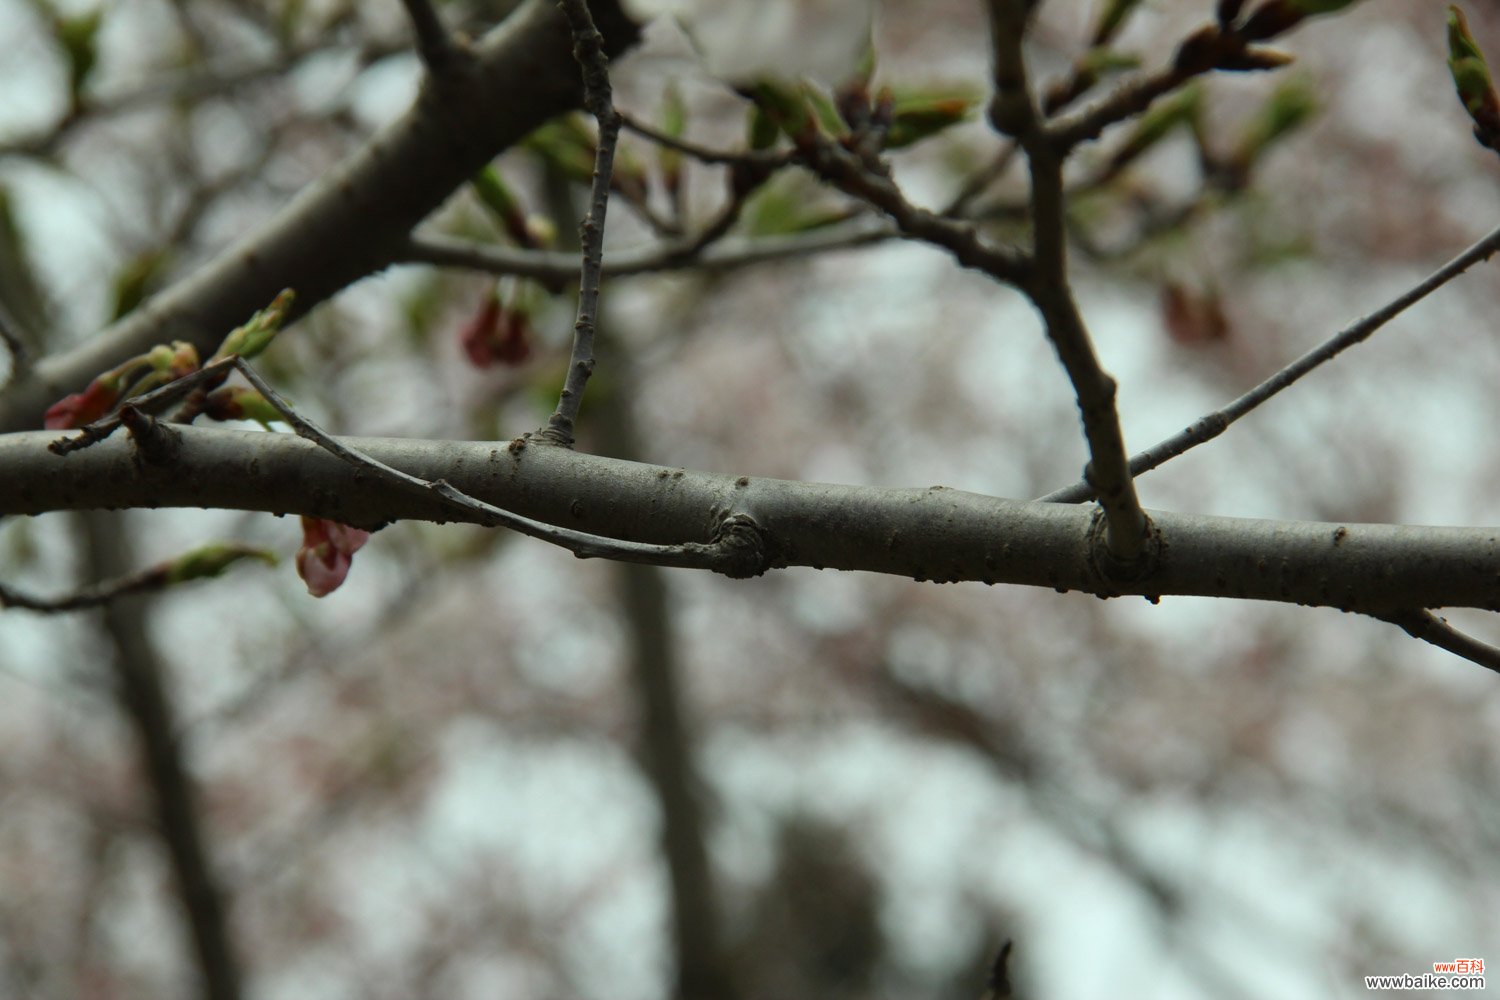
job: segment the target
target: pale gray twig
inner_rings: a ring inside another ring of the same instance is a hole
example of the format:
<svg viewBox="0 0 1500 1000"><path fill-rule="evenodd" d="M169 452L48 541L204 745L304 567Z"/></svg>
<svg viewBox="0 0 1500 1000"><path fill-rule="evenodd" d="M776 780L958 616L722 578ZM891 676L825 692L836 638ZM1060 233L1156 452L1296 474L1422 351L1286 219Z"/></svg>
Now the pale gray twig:
<svg viewBox="0 0 1500 1000"><path fill-rule="evenodd" d="M1363 341L1400 314L1472 267L1500 251L1500 227L1497 227L1419 283L1371 314L1356 321L1260 383L1222 409L1202 417L1179 433L1132 457L1130 467L1132 475L1138 476L1222 434L1229 426L1343 351ZM1079 482L1038 498L1045 502L1078 503L1091 499L1095 493L1089 483Z"/></svg>
<svg viewBox="0 0 1500 1000"><path fill-rule="evenodd" d="M349 464L371 472L386 483L406 492L423 495L471 516L487 526L502 526L569 550L580 558L606 558L618 561L714 570L731 575L755 575L765 568L758 559L753 567L748 560L747 542L753 542L754 529L745 518L729 518L722 525L717 539L708 543L650 544L621 540L552 525L501 509L460 491L445 480L428 481L392 467L333 437L296 411L244 360L234 355L230 362L266 399L298 434Z"/></svg>
<svg viewBox="0 0 1500 1000"><path fill-rule="evenodd" d="M1419 609L1395 614L1373 616L1401 628L1412 637L1422 640L1493 671L1500 672L1500 648L1482 642L1458 630L1429 610Z"/></svg>

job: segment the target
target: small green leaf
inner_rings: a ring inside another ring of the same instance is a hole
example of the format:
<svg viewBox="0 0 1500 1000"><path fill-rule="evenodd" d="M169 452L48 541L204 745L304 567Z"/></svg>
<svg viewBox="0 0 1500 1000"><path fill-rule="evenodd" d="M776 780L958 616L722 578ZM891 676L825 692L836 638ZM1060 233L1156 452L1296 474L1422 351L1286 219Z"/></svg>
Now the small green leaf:
<svg viewBox="0 0 1500 1000"><path fill-rule="evenodd" d="M1456 91L1466 111L1473 122L1475 136L1483 144L1492 148L1500 148L1500 97L1497 93L1484 55L1471 33L1463 12L1454 4L1448 8L1447 31L1449 52L1448 63Z"/></svg>
<svg viewBox="0 0 1500 1000"><path fill-rule="evenodd" d="M896 96L893 105L892 117L885 144L887 148L901 148L927 138L968 119L977 105L976 99L967 94L937 95L910 94Z"/></svg>
<svg viewBox="0 0 1500 1000"><path fill-rule="evenodd" d="M1248 166L1268 148L1313 118L1319 109L1316 94L1306 80L1294 79L1284 83L1275 90L1250 125L1240 143L1237 155L1238 162Z"/></svg>
<svg viewBox="0 0 1500 1000"><path fill-rule="evenodd" d="M294 292L289 288L279 293L270 305L259 311L245 324L237 328L228 335L210 360L218 360L234 354L247 359L255 357L266 349L275 337L294 301Z"/></svg>

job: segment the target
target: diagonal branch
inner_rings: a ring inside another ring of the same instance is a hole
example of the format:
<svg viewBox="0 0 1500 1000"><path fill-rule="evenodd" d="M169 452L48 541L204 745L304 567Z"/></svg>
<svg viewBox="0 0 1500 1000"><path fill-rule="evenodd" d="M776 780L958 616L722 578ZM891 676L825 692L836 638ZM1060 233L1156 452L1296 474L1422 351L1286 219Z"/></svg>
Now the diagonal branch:
<svg viewBox="0 0 1500 1000"><path fill-rule="evenodd" d="M888 224L874 224L867 218L825 228L781 236L717 239L718 220L692 238L611 253L603 267L603 278L622 278L690 268L720 271L889 241L900 234ZM577 279L581 271L577 254L522 249L437 236L415 236L396 252L397 263L423 264L550 281Z"/></svg>
<svg viewBox="0 0 1500 1000"><path fill-rule="evenodd" d="M715 570L734 577L758 576L766 568L753 521L732 515L719 519L713 539L709 543L689 542L664 545L627 541L593 534L532 519L481 501L441 478L431 481L403 472L328 434L309 420L296 412L250 365L236 356L231 362L302 438L308 439L341 460L373 476L398 491L429 497L452 511L486 526L502 526L569 550L580 558L605 558L623 562Z"/></svg>
<svg viewBox="0 0 1500 1000"><path fill-rule="evenodd" d="M1138 476L1220 435L1231 425L1320 366L1332 360L1345 350L1365 340L1396 317L1477 264L1487 260L1500 250L1500 227L1497 227L1423 280L1371 314L1356 321L1260 383L1222 409L1200 418L1182 431L1136 455L1130 461L1131 474ZM1094 496L1094 487L1084 481L1048 494L1039 499L1048 502L1073 503L1085 502Z"/></svg>
<svg viewBox="0 0 1500 1000"><path fill-rule="evenodd" d="M495 156L547 120L577 106L582 96L578 77L565 60L571 37L564 19L544 0L530 0L475 45L471 72L450 76L439 94L429 87L408 111L371 138L359 151L304 190L285 208L188 277L176 283L112 326L72 349L41 360L0 395L0 432L39 426L45 407L103 372L157 344L184 339L208 355L227 332L286 287L298 288L298 312L306 311L356 281L389 265L416 225ZM639 30L613 0L594 0L595 18L612 53L633 44Z"/></svg>
<svg viewBox="0 0 1500 1000"><path fill-rule="evenodd" d="M1389 614L1382 614L1373 616L1400 627L1412 637L1422 640L1493 671L1500 672L1500 648L1481 642L1449 625L1445 620L1425 609Z"/></svg>

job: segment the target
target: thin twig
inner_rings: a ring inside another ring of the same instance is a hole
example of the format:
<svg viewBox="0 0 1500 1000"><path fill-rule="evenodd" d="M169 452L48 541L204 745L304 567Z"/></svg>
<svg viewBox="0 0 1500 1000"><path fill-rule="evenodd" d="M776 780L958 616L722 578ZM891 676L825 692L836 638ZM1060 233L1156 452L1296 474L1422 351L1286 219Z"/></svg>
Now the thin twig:
<svg viewBox="0 0 1500 1000"><path fill-rule="evenodd" d="M983 239L973 225L947 218L912 204L878 162L872 164L824 136L810 136L798 152L798 161L841 190L870 204L890 217L902 235L946 249L962 266L983 272L1002 282L1019 288L1026 282L1031 264L1029 257L1015 247L993 244Z"/></svg>
<svg viewBox="0 0 1500 1000"><path fill-rule="evenodd" d="M901 235L889 224L872 224L869 219L791 235L717 240L711 238L723 220L723 215L692 238L638 249L613 252L604 265L602 278L623 278L689 268L724 270L884 242ZM542 280L576 280L580 272L578 256L568 253L526 250L436 236L415 236L394 253L394 262L458 268Z"/></svg>
<svg viewBox="0 0 1500 1000"><path fill-rule="evenodd" d="M949 217L962 217L967 215L969 207L996 181L1006 173L1019 151L1019 145L1010 143L1000 150L989 164L969 175L951 200L939 214Z"/></svg>
<svg viewBox="0 0 1500 1000"><path fill-rule="evenodd" d="M10 366L6 381L15 379L23 374L30 366L30 354L24 339L15 327L14 322L1 303L0 306L0 340L10 357Z"/></svg>
<svg viewBox="0 0 1500 1000"><path fill-rule="evenodd" d="M1431 644L1493 671L1500 672L1500 648L1482 642L1456 629L1440 617L1425 609L1387 615L1373 616L1402 628L1410 636Z"/></svg>
<svg viewBox="0 0 1500 1000"><path fill-rule="evenodd" d="M416 40L418 53L429 73L436 78L451 69L460 51L453 38L444 26L430 0L402 0Z"/></svg>
<svg viewBox="0 0 1500 1000"><path fill-rule="evenodd" d="M47 127L0 142L0 156L42 157L54 153L68 135L87 124L154 104L188 103L231 92L243 86L284 74L298 62L309 57L326 55L329 51L328 38L321 35L315 42L283 49L271 60L227 66L228 59L218 59L211 70L197 69L183 70L133 89L98 97L87 96L63 117ZM380 38L352 46L356 62L360 67L406 49L406 42Z"/></svg>
<svg viewBox="0 0 1500 1000"><path fill-rule="evenodd" d="M1146 110L1158 99L1177 89L1194 75L1183 73L1173 65L1129 80L1100 100L1070 115L1058 118L1049 130L1053 142L1064 151L1096 138L1111 125L1128 120Z"/></svg>
<svg viewBox="0 0 1500 1000"><path fill-rule="evenodd" d="M161 591L176 582L171 574L175 561L168 561L133 573L79 588L67 594L50 598L36 596L0 583L0 608L15 608L48 614L69 612L100 607L127 595ZM224 545L224 549L237 551L248 557L263 557L263 550L256 547L237 545Z"/></svg>
<svg viewBox="0 0 1500 1000"><path fill-rule="evenodd" d="M595 535L538 521L496 507L460 491L445 480L428 481L388 465L338 440L295 411L247 362L234 355L231 362L298 434L344 461L368 471L395 488L423 496L474 517L489 526L501 526L567 549L580 558L606 558L618 561L714 570L731 576L756 575L765 570L764 555L758 548L758 533L747 517L733 516L721 523L718 537L708 543L691 542L667 545L634 542Z"/></svg>
<svg viewBox="0 0 1500 1000"><path fill-rule="evenodd" d="M1222 409L1204 416L1182 431L1133 457L1130 462L1131 474L1138 476L1222 434L1229 426L1343 351L1363 341L1400 314L1472 267L1500 251L1499 226L1415 286L1373 313L1355 322L1277 372ZM1080 482L1040 497L1045 502L1078 503L1091 499L1094 493L1088 484Z"/></svg>
<svg viewBox="0 0 1500 1000"><path fill-rule="evenodd" d="M620 115L623 127L654 143L679 152L705 164L732 166L740 165L760 167L769 170L775 170L792 162L793 154L787 151L763 150L719 150L668 134L622 111Z"/></svg>
<svg viewBox="0 0 1500 1000"><path fill-rule="evenodd" d="M574 55L582 69L585 107L597 120L599 133L589 209L580 226L582 258L578 307L570 364L556 408L539 435L542 440L571 447L584 389L595 365L594 344L602 270L603 237L615 153L621 127L621 117L613 106L604 41L595 25L586 0L558 0L574 40Z"/></svg>

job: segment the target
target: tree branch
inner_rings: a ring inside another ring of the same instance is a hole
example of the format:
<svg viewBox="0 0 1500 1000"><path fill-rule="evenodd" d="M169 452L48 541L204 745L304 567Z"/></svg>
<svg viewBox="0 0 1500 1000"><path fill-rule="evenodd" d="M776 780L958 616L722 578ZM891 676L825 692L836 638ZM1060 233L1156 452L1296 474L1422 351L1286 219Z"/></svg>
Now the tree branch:
<svg viewBox="0 0 1500 1000"><path fill-rule="evenodd" d="M61 354L44 359L0 396L0 431L36 427L47 405L127 358L174 339L192 342L206 357L226 333L288 286L298 289L298 313L304 312L348 285L391 264L416 225L493 157L550 118L580 104L579 78L565 57L571 40L564 19L544 0L530 0L475 46L472 72L448 78L440 95L428 88L405 114L371 138L360 151L306 189L282 211L193 274L159 294L102 333ZM635 40L638 29L611 0L596 0L595 13L611 51L621 51Z"/></svg>
<svg viewBox="0 0 1500 1000"><path fill-rule="evenodd" d="M1260 383L1222 409L1200 418L1182 431L1131 458L1130 469L1132 475L1138 476L1222 434L1229 426L1343 351L1363 341L1404 311L1500 250L1499 226L1416 285L1371 314L1356 321ZM1079 482L1041 497L1044 502L1078 503L1087 501L1095 495L1093 486L1086 482Z"/></svg>
<svg viewBox="0 0 1500 1000"><path fill-rule="evenodd" d="M996 498L948 489L880 489L718 475L620 461L517 440L510 443L341 438L340 442L425 483L440 481L503 511L592 535L651 545L709 544L727 514L752 519L769 567L808 566L877 572L926 580L1007 583L1111 595L1195 595L1298 603L1391 614L1417 607L1500 607L1500 538L1492 529L1253 520L1151 511L1151 518L1171 544L1150 576L1134 580L1112 579L1098 568L1088 541L1093 514L1084 507ZM462 508L427 488L400 490L372 480L371 474L294 435L177 426L171 463L141 462L131 442L118 435L67 457L49 451L57 432L39 431L0 436L0 514L38 514L53 510L110 507L200 507L308 514L366 528L402 519L493 523L493 512Z"/></svg>
<svg viewBox="0 0 1500 1000"><path fill-rule="evenodd" d="M1456 629L1430 611L1423 609L1375 616L1399 627L1413 637L1429 643L1493 671L1500 672L1500 648L1484 643Z"/></svg>
<svg viewBox="0 0 1500 1000"><path fill-rule="evenodd" d="M324 432L320 427L298 413L242 359L234 357L234 365L299 434L355 468L368 473L395 490L427 496L489 527L501 526L567 549L580 558L606 558L624 562L714 570L736 578L760 575L766 568L753 523L730 515L719 520L708 543L689 541L680 544L658 545L615 539L535 520L486 503L457 488L445 479L428 480L403 472Z"/></svg>
<svg viewBox="0 0 1500 1000"><path fill-rule="evenodd" d="M622 119L613 106L604 41L594 23L587 0L557 0L574 39L574 56L581 68L584 88L584 105L598 122L598 138L589 209L580 226L582 263L579 288L579 299L569 366L556 408L539 436L542 440L570 448L585 386L595 366L594 345L601 280L604 230L614 160Z"/></svg>
<svg viewBox="0 0 1500 1000"><path fill-rule="evenodd" d="M418 53L429 74L434 77L441 77L446 75L462 52L444 26L430 0L402 0L416 40Z"/></svg>
<svg viewBox="0 0 1500 1000"><path fill-rule="evenodd" d="M1104 544L1112 565L1122 572L1138 572L1150 549L1151 529L1134 487L1116 404L1117 384L1102 368L1068 283L1066 213L1063 180L1064 151L1045 128L1032 95L1022 45L1026 24L1032 5L1024 0L989 0L995 67L995 93L987 113L996 130L1014 137L1026 155L1030 174L1033 239L1032 267L1022 287L1042 317L1047 334L1074 389L1090 454L1084 477L1094 489L1104 516Z"/></svg>
<svg viewBox="0 0 1500 1000"><path fill-rule="evenodd" d="M603 278L622 278L685 269L720 271L884 242L901 235L889 224L873 224L867 219L797 234L705 241L708 230L690 239L614 252L603 262ZM578 255L569 253L518 249L496 244L483 244L440 236L416 236L395 252L396 262L456 268L549 281L576 280L580 272Z"/></svg>

